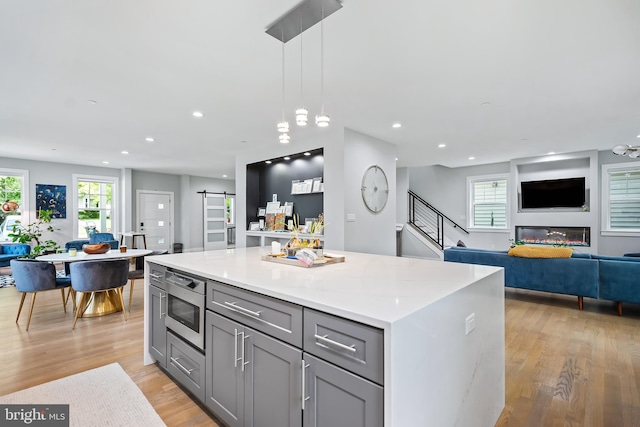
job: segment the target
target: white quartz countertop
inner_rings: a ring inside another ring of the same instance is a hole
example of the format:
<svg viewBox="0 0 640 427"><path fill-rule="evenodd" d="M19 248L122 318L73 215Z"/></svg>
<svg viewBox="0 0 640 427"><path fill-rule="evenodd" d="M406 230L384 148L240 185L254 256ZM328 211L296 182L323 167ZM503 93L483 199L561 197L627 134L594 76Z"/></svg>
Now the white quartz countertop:
<svg viewBox="0 0 640 427"><path fill-rule="evenodd" d="M213 251L150 256L146 257L148 261L182 271L222 282L385 329L406 316L492 274L501 274L502 268L440 261L349 252L325 250L328 254L345 255L345 262L309 268L280 264L261 260L262 255L268 254L270 247L253 247Z"/></svg>

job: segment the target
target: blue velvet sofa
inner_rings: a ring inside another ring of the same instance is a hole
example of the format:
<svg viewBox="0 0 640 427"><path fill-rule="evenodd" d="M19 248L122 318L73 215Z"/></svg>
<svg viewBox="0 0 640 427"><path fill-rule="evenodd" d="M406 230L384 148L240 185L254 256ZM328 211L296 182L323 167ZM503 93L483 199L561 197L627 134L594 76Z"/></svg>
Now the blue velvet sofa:
<svg viewBox="0 0 640 427"><path fill-rule="evenodd" d="M19 257L26 256L30 254L31 249L30 245L26 244L18 243L9 243L5 244L0 244L0 267L5 267L10 266L10 261Z"/></svg>
<svg viewBox="0 0 640 427"><path fill-rule="evenodd" d="M95 244L105 242L109 242L111 249L119 249L119 242L115 238L112 233L94 233L87 239L73 240L66 243L65 246L67 252L70 248L74 248L81 252L83 244Z"/></svg>
<svg viewBox="0 0 640 427"><path fill-rule="evenodd" d="M590 254L580 254L574 253L571 258L526 258L511 256L505 251L486 250L462 247L445 248L444 255L444 261L496 266L505 268L505 286L516 288L578 296L578 309L583 308L583 297L598 298L598 260L592 258Z"/></svg>
<svg viewBox="0 0 640 427"><path fill-rule="evenodd" d="M542 259L538 258L522 258L509 256L506 251L498 251L458 247L451 247L444 250L444 261L488 265L505 267L505 286L578 296L578 305L581 310L584 296L614 301L617 303L618 314L622 316L622 302L640 304L640 254L626 254L621 257L573 253L571 258Z"/></svg>
<svg viewBox="0 0 640 427"><path fill-rule="evenodd" d="M622 257L617 257L597 255L591 256L598 261L599 267L598 275L599 289L599 298L608 300L617 301L617 306L618 314L622 316L622 303L624 302L640 304L640 258L635 257L635 254L626 254Z"/></svg>

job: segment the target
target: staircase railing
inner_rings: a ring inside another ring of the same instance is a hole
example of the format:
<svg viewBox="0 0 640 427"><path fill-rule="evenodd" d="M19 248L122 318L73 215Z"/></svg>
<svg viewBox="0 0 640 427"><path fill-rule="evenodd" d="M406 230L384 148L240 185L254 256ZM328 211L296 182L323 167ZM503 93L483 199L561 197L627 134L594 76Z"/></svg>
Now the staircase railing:
<svg viewBox="0 0 640 427"><path fill-rule="evenodd" d="M408 211L409 215L408 223L410 224L425 237L431 241L442 250L444 249L445 238L444 233L444 222L450 223L452 227L469 235L468 231L435 208L410 189L408 192L409 197L408 199L409 207Z"/></svg>

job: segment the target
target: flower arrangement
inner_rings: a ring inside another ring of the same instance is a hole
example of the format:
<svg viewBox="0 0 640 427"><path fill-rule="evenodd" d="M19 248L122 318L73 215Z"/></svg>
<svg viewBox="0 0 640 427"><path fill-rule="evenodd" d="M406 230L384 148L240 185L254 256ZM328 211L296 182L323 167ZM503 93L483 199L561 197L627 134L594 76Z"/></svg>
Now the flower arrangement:
<svg viewBox="0 0 640 427"><path fill-rule="evenodd" d="M309 238L303 238L299 235L303 232L303 228L299 223L299 219L298 215L293 215L293 229L291 232L291 237L285 246L286 249L294 251L302 248L321 249L322 245L320 239L316 236L322 233L323 230L326 226L322 212L318 217L317 221L312 222L307 231Z"/></svg>

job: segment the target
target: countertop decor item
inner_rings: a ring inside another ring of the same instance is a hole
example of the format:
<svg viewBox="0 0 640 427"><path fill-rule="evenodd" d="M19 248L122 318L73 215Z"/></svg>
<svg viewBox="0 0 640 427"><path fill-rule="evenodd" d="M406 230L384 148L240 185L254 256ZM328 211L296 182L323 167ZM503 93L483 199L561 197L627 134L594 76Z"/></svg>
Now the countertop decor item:
<svg viewBox="0 0 640 427"><path fill-rule="evenodd" d="M83 252L87 253L88 254L103 254L109 251L111 248L110 244L106 242L101 242L103 243L93 244L85 244L82 246Z"/></svg>

